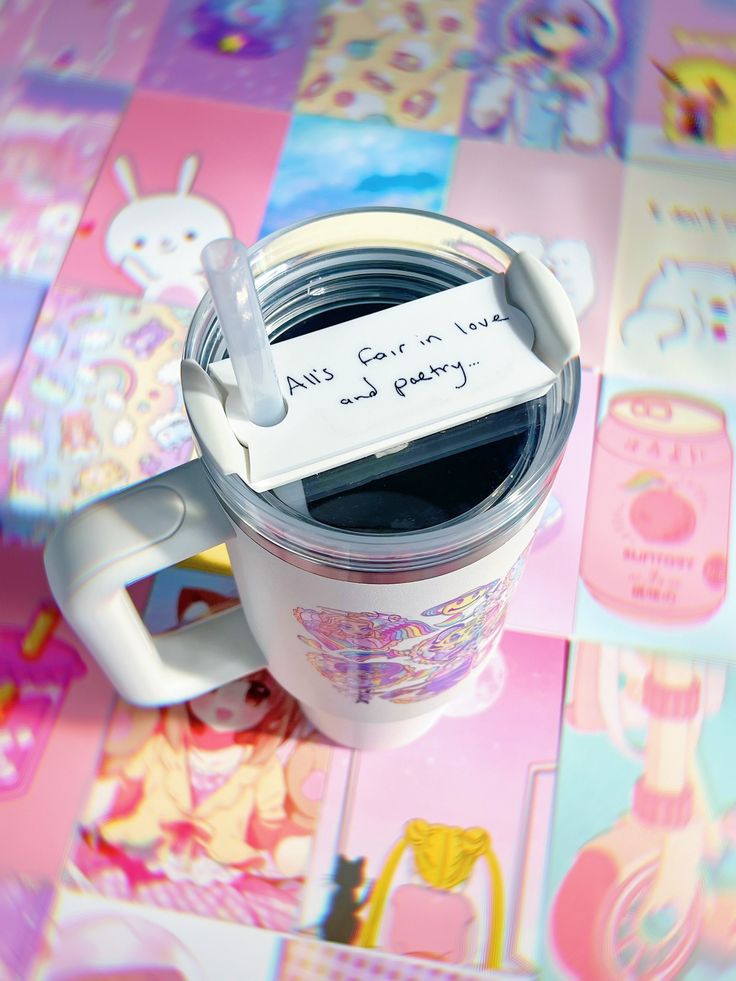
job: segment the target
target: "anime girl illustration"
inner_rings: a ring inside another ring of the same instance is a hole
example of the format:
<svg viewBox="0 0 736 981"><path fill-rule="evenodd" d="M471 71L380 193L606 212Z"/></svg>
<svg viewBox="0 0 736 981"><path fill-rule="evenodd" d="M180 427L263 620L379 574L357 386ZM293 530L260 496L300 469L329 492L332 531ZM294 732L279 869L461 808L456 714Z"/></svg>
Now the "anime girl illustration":
<svg viewBox="0 0 736 981"><path fill-rule="evenodd" d="M309 730L294 700L264 671L242 678L181 705L157 711L145 711L118 703L100 768L82 824L81 838L68 873L73 882L109 895L276 929L287 929L294 923L329 759L327 746L304 739Z"/></svg>
<svg viewBox="0 0 736 981"><path fill-rule="evenodd" d="M483 71L472 92L468 109L471 122L485 133L522 146L554 150L566 148L582 151L601 150L611 143L611 93L606 74L619 52L621 31L613 0L514 0L507 7L496 30L505 51Z"/></svg>

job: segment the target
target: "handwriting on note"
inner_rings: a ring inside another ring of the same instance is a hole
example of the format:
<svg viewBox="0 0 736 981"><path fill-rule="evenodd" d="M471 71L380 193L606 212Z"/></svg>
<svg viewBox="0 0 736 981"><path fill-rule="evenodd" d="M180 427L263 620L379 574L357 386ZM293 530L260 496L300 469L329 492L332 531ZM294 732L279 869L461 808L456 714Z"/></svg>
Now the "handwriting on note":
<svg viewBox="0 0 736 981"><path fill-rule="evenodd" d="M492 329L494 325L508 321L508 317L497 312L488 314L473 321L454 321L441 332L419 333L412 329L411 335L387 348L364 343L356 349L347 367L353 369L346 372L336 365L308 368L302 372L286 374L283 387L292 398L304 398L304 393L329 384L335 392L335 403L345 407L381 397L404 399L411 398L413 391L432 385L450 390L461 390L468 384L470 373L481 365L484 356L477 354L478 346L473 344L474 339ZM356 364L361 371L358 388L354 385Z"/></svg>

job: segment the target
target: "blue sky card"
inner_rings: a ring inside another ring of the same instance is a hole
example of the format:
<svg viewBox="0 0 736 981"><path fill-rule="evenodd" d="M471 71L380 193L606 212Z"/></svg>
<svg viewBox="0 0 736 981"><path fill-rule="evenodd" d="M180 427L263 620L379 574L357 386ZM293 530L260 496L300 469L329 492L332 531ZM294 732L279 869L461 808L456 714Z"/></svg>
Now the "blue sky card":
<svg viewBox="0 0 736 981"><path fill-rule="evenodd" d="M292 122L270 194L267 212L261 231L262 235L313 216L343 209L378 206L404 207L434 211L442 211L457 141L454 137L398 129L382 123L373 124L297 115Z"/></svg>

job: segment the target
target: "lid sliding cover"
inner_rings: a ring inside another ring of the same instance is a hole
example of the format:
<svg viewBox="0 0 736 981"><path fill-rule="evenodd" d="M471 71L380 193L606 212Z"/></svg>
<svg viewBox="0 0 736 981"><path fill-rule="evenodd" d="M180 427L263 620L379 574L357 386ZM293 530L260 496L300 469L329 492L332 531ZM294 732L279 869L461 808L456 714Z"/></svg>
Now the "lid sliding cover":
<svg viewBox="0 0 736 981"><path fill-rule="evenodd" d="M223 474L237 474L257 492L275 489L359 461L371 460L370 475L374 478L391 455L422 439L423 453L432 454L432 441L425 438L545 395L567 362L579 354L579 331L572 307L560 283L542 263L526 253L514 254L505 273L481 279L269 346L244 247L223 248L222 242L210 244L219 248L219 270L205 260L212 294L231 357L211 364L207 373L195 360L185 360L181 369L187 408L198 433ZM278 405L279 395L272 380L265 386L263 373L276 380L285 409L257 419L252 392L242 390L258 386L260 405L267 396ZM247 343L238 334L239 329L259 333ZM254 369L248 377L248 357Z"/></svg>

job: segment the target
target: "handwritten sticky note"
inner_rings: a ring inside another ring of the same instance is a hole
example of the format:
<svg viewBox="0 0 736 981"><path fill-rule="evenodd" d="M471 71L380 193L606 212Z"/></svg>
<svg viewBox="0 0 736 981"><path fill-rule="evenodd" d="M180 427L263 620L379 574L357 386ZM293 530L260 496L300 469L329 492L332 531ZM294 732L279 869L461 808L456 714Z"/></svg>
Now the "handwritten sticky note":
<svg viewBox="0 0 736 981"><path fill-rule="evenodd" d="M248 448L248 483L257 490L265 490L371 455L396 449L409 442L546 393L556 374L533 353L534 329L526 315L507 301L503 276L493 276L271 346L276 370L289 409L283 421L272 427L256 427L245 416L229 360L210 366L210 374L226 392L225 414L239 441Z"/></svg>

